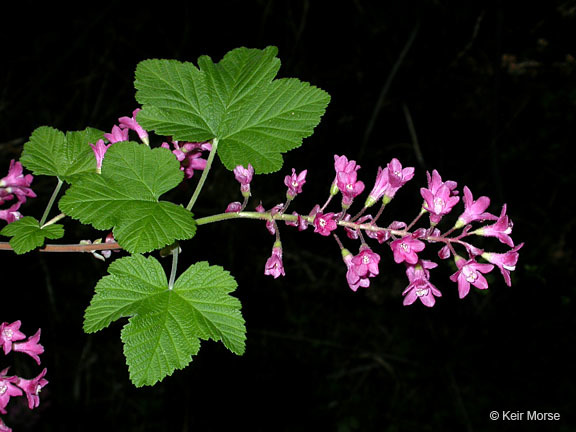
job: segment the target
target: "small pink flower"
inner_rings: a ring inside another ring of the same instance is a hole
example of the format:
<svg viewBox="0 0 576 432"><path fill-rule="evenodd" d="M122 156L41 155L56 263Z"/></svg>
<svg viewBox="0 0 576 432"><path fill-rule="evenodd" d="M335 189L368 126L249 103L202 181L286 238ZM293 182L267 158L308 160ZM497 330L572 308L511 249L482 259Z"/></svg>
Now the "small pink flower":
<svg viewBox="0 0 576 432"><path fill-rule="evenodd" d="M378 264L380 260L380 256L372 251L367 245L362 245L359 254L353 257L352 262L354 265L355 272L361 277L371 277L375 276L379 274Z"/></svg>
<svg viewBox="0 0 576 432"><path fill-rule="evenodd" d="M135 119L138 113L142 109L138 109L134 110L131 117L127 117L127 116L119 118L119 124L120 128L124 129L128 129L132 130L136 132L143 143L149 145L148 133L143 129Z"/></svg>
<svg viewBox="0 0 576 432"><path fill-rule="evenodd" d="M11 351L12 347L12 343L18 341L26 339L26 335L19 330L22 322L18 320L10 324L5 322L0 325L0 344L3 348L5 356Z"/></svg>
<svg viewBox="0 0 576 432"><path fill-rule="evenodd" d="M404 261L409 264L415 265L418 261L418 257L417 253L423 251L426 244L410 235L408 235L400 239L395 240L389 244L394 254L394 259L396 263L400 263Z"/></svg>
<svg viewBox="0 0 576 432"><path fill-rule="evenodd" d="M495 223L489 226L482 227L474 231L473 234L490 237L495 237L501 242L511 247L514 247L514 242L510 236L513 227L513 223L506 214L506 204L504 204L500 215Z"/></svg>
<svg viewBox="0 0 576 432"><path fill-rule="evenodd" d="M363 182L357 180L357 174L356 170L351 172L340 172L337 174L336 183L338 188L342 194L342 206L347 209L352 203L355 197L362 193L365 187Z"/></svg>
<svg viewBox="0 0 576 432"><path fill-rule="evenodd" d="M275 279L280 276L285 276L285 273L282 260L282 247L280 242L275 242L271 255L268 259L265 265L265 269L264 274L273 276Z"/></svg>
<svg viewBox="0 0 576 432"><path fill-rule="evenodd" d="M410 283L406 289L401 293L405 296L403 302L404 305L412 305L418 298L426 307L432 307L435 303L435 297L441 297L441 293L429 280L430 277L428 269L437 267L437 264L433 262L425 260L421 260L415 265L408 265L406 273Z"/></svg>
<svg viewBox="0 0 576 432"><path fill-rule="evenodd" d="M364 205L366 208L370 207L383 197L387 187L389 183L388 174L388 169L386 168L383 169L379 166L374 186L367 199Z"/></svg>
<svg viewBox="0 0 576 432"><path fill-rule="evenodd" d="M250 196L250 184L253 178L254 172L254 167L249 163L247 168L245 168L241 165L236 166L233 171L236 179L240 184L240 189L243 196L246 197Z"/></svg>
<svg viewBox="0 0 576 432"><path fill-rule="evenodd" d="M129 129L123 129L116 125L114 125L112 129L111 133L107 133L103 135L111 144L114 143L128 141L129 139L128 137Z"/></svg>
<svg viewBox="0 0 576 432"><path fill-rule="evenodd" d="M13 351L23 352L29 355L40 365L40 360L39 355L44 352L43 346L38 343L40 338L41 330L39 329L33 336L29 337L26 342L18 342L13 344Z"/></svg>
<svg viewBox="0 0 576 432"><path fill-rule="evenodd" d="M330 193L331 195L335 195L338 193L339 189L337 185L338 179L338 175L341 173L348 173L356 172L360 167L354 160L348 161L347 156L342 156L334 155L334 166L336 173L336 175L331 186Z"/></svg>
<svg viewBox="0 0 576 432"><path fill-rule="evenodd" d="M241 203L236 201L237 202L232 202L229 204L228 205L224 213L237 212L241 211L242 205Z"/></svg>
<svg viewBox="0 0 576 432"><path fill-rule="evenodd" d="M103 161L103 159L107 150L112 144L105 144L104 140L101 139L96 142L96 144L90 144L93 150L96 160L97 168L97 172L100 174Z"/></svg>
<svg viewBox="0 0 576 432"><path fill-rule="evenodd" d="M291 200L295 198L297 194L302 193L302 188L306 181L307 170L303 170L300 174L296 175L295 169L292 169L292 174L285 177L284 184L289 188L286 195L289 200Z"/></svg>
<svg viewBox="0 0 576 432"><path fill-rule="evenodd" d="M19 202L25 203L28 197L33 198L37 196L30 187L34 177L31 174L23 175L23 167L21 163L15 160L11 160L8 173L4 178L0 179L0 205L16 196Z"/></svg>
<svg viewBox="0 0 576 432"><path fill-rule="evenodd" d="M42 388L46 386L48 382L44 377L48 369L44 368L42 372L34 379L28 380L20 378L17 384L25 393L27 397L28 401L28 405L31 410L39 406L40 401L39 394Z"/></svg>
<svg viewBox="0 0 576 432"><path fill-rule="evenodd" d="M443 216L451 212L452 208L458 203L460 198L457 196L452 195L452 192L446 183L438 187L434 193L429 189L421 188L420 192L424 200L423 208L427 210L430 214L430 219L431 223L436 224L441 220Z"/></svg>
<svg viewBox="0 0 576 432"><path fill-rule="evenodd" d="M496 265L500 270L504 278L507 285L511 287L511 282L510 271L514 271L519 257L518 251L524 244L523 242L512 249L505 253L494 253L486 252L481 255L482 257L492 264Z"/></svg>
<svg viewBox="0 0 576 432"><path fill-rule="evenodd" d="M329 213L323 214L322 212L318 211L315 216L313 222L314 228L315 226L314 232L318 233L323 236L329 236L331 232L337 228L337 224L334 218L334 213Z"/></svg>
<svg viewBox="0 0 576 432"><path fill-rule="evenodd" d="M16 396L22 396L22 390L15 385L18 382L19 378L15 376L11 377L6 376L8 368L7 368L0 372L0 413L7 414L6 407L8 404L11 397Z"/></svg>
<svg viewBox="0 0 576 432"><path fill-rule="evenodd" d="M368 277L362 277L357 273L355 265L353 261L354 257L347 249L342 249L342 256L347 268L346 278L350 288L354 291L357 291L358 288L361 287L367 288L370 284Z"/></svg>
<svg viewBox="0 0 576 432"><path fill-rule="evenodd" d="M170 142L174 148L172 152L181 164L180 168L184 173L187 179L191 178L194 174L194 170L204 170L206 166L207 161L202 158L202 151L211 151L212 147L210 143L206 142L200 143L187 143L181 144L177 141ZM170 149L170 144L165 142L161 144L162 148Z"/></svg>
<svg viewBox="0 0 576 432"><path fill-rule="evenodd" d="M451 280L458 283L459 296L462 300L469 292L471 284L480 289L488 289L488 283L483 274L488 273L495 267L491 264L484 264L476 262L474 259L466 260L461 257L456 258L456 263L459 270L449 277Z"/></svg>
<svg viewBox="0 0 576 432"><path fill-rule="evenodd" d="M467 186L464 186L464 195L463 199L465 210L459 217L454 228L458 229L468 224L473 221L492 220L496 220L497 217L485 211L490 204L490 199L484 195L475 201L470 190Z"/></svg>
<svg viewBox="0 0 576 432"><path fill-rule="evenodd" d="M18 210L22 203L21 201L16 201L16 202L12 204L9 208L4 210L0 210L0 219L4 220L8 223L11 223L21 218L23 216L22 215Z"/></svg>

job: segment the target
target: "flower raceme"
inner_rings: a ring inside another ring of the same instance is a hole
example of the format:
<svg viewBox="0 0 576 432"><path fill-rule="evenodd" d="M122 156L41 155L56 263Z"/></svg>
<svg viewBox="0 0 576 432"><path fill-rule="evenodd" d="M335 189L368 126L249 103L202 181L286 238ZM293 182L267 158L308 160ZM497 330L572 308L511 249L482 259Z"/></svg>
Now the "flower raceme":
<svg viewBox="0 0 576 432"><path fill-rule="evenodd" d="M27 379L14 375L8 375L10 366L0 371L0 414L7 414L7 407L11 398L25 395L27 399L29 409L33 409L39 406L40 401L39 392L49 383L45 378L47 370L45 367L36 378ZM39 344L40 333L40 329L32 336L27 339L26 335L20 331L21 321L16 321L12 323L3 322L0 326L0 346L2 346L5 356L12 351L25 353L31 356L40 366L40 360L39 355L44 352L43 346ZM11 431L11 429L0 419L0 431Z"/></svg>
<svg viewBox="0 0 576 432"><path fill-rule="evenodd" d="M483 290L489 288L485 275L498 267L507 285L511 285L511 271L515 270L518 259L518 251L524 244L515 245L511 237L512 223L506 213L506 204L498 217L487 211L491 200L484 195L475 200L468 186L464 186L461 198L456 181L444 181L436 169L426 173L427 185L419 190L423 201L411 223L395 220L385 224L378 221L384 209L393 199L398 191L415 176L414 167L404 167L398 159L394 158L384 167L379 167L372 187L360 211L354 217L349 211L354 201L365 189L365 184L359 179L360 165L343 155L334 155L334 176L325 205L316 204L311 211L301 213L294 211L289 214L284 212L292 199L303 191L307 169L298 174L294 168L292 174L285 177L284 184L288 189L285 203L278 204L267 212L261 204L256 208L259 219L265 220L268 231L277 237L270 257L266 263L264 273L275 278L285 275L277 222L281 220L303 232L310 224L316 234L325 237L333 237L340 249L346 272L346 280L351 290L369 287L372 279L379 274L382 257L366 243L366 238L376 240L378 244L388 243L391 252L391 256L395 263L404 265L408 283L402 294L404 305L411 305L418 300L427 307L433 307L442 293L431 281L431 271L439 265L423 255L434 244L438 244L437 257L444 261L452 256L458 269L449 279L455 283L460 298L466 297L472 287ZM240 217L256 217L243 212L249 192L249 185L253 177L253 172L239 165L233 172L240 184L245 203L236 202L230 203L225 212L237 212ZM510 249L504 252L486 251L470 242L475 237L495 238ZM343 245L338 233L339 228L344 230L348 239L360 242L359 253L354 255ZM464 207L450 227L443 232L439 227L444 218L452 214L460 203ZM339 209L327 210L332 198L339 194L343 195ZM427 212L429 216L429 225L414 227ZM380 201L380 207L376 215L364 213ZM456 254L456 248L462 248L468 258ZM473 224L481 225L474 229Z"/></svg>

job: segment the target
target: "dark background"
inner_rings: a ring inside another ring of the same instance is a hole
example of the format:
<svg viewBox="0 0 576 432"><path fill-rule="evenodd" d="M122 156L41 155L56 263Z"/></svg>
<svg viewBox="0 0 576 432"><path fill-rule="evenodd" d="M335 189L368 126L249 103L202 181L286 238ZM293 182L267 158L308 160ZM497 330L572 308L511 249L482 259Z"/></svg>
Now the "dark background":
<svg viewBox="0 0 576 432"><path fill-rule="evenodd" d="M359 161L361 177L370 189L377 168L395 157L417 170L415 178L401 191L382 220L409 220L417 213L426 170L438 169L442 176L492 199L493 214L506 202L514 224L514 242L525 242L510 289L495 269L486 293L475 289L461 302L449 277L453 270L445 261L433 272L433 281L444 294L432 310L419 304L403 307L401 293L407 283L402 266L395 265L388 247L370 243L382 257L381 272L368 289L353 293L346 284L344 267L334 240L281 226L287 277L275 280L262 274L274 240L260 223L239 220L200 228L197 237L184 245L180 269L200 259L226 267L237 279L248 331L247 354L238 358L219 344L206 342L190 366L151 388L135 389L129 381L118 334L125 320L91 336L82 332L83 311L107 265L88 256L32 253L23 257L1 252L0 321L22 320L27 335L42 327L43 361L50 384L42 391L40 407L33 411L11 402L10 414L2 418L17 431L168 431L244 429L254 431L484 431L533 430L568 431L576 429L574 277L574 159L568 156L573 146L576 105L576 3L560 1L516 2L366 2L260 1L157 4L83 5L79 11L22 1L0 17L0 158L3 175L34 129L45 124L67 131L93 126L107 131L135 108L133 74L137 62L149 58L173 58L190 62L207 53L216 61L232 48L278 46L282 77L297 77L327 90L333 98L321 123L302 147L287 154L282 172L253 180L253 207L261 199L267 209L284 199L283 177L293 168L309 170L308 181L291 209L306 213L316 203L323 203L333 176L333 154L344 154ZM195 211L198 216L218 213L239 196L233 176L217 163ZM488 420L490 410L558 412L560 422L537 423ZM39 196L20 210L39 218L55 182L52 178L36 177L33 186ZM40 370L28 357L9 355L0 364L24 376L35 376ZM69 220L69 234L74 241L99 235ZM192 190L184 186L179 190L186 202ZM501 244L492 242L489 249L505 251ZM356 242L346 243L356 253Z"/></svg>

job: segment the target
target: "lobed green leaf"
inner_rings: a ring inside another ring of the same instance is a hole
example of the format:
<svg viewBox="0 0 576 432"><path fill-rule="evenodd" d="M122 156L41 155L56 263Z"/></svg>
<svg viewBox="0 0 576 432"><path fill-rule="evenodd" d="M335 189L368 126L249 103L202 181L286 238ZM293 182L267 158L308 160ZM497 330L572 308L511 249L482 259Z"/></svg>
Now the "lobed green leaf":
<svg viewBox="0 0 576 432"><path fill-rule="evenodd" d="M85 175L81 180L73 184L60 201L59 206L62 212L100 230L113 229L114 237L123 248L132 253L140 253L152 251L172 243L176 240L189 239L195 235L196 225L191 212L181 206L165 201L159 201L160 196L178 185L183 177L178 161L171 152L163 148L150 149L149 147L132 142L120 142L112 145L107 151L103 161L101 174L93 173Z"/></svg>
<svg viewBox="0 0 576 432"><path fill-rule="evenodd" d="M1 235L12 237L9 242L16 254L23 254L44 245L45 239L58 239L64 236L64 229L62 225L58 224L52 224L41 228L38 220L30 216L26 216L5 226L0 232Z"/></svg>
<svg viewBox="0 0 576 432"><path fill-rule="evenodd" d="M242 48L229 51L219 63L214 63L207 55L198 58L198 67L191 63L184 63L172 60L145 60L137 65L135 85L137 90L136 99L144 106L137 119L143 127L182 141L200 142L215 138L219 140L219 155L224 165L231 170L238 165L253 165L256 173L267 173L279 170L283 163L282 154L301 145L303 138L310 136L324 113L330 97L325 91L295 79L274 79L280 67L280 60L276 57L278 48L268 47L262 50Z"/></svg>
<svg viewBox="0 0 576 432"><path fill-rule="evenodd" d="M151 385L172 374L174 370L186 367L200 348L200 340L222 341L226 347L236 354L243 354L245 347L245 325L240 311L241 303L229 294L236 289L236 282L228 272L217 266L211 266L205 262L196 263L187 269L177 280L173 289L169 289L162 267L155 258L135 255L114 261L109 268L109 275L101 279L95 289L96 293L85 313L84 328L86 332L98 331L121 317L129 317L129 321L122 331L122 339L131 380L136 386Z"/></svg>

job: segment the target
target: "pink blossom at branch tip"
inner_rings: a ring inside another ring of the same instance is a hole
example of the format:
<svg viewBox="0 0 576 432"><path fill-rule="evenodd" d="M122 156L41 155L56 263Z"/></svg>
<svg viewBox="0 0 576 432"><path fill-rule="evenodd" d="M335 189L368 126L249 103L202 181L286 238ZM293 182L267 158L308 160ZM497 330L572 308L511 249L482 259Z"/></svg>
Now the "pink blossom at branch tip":
<svg viewBox="0 0 576 432"><path fill-rule="evenodd" d="M0 372L0 413L7 414L6 407L8 404L11 397L16 396L22 396L22 390L16 386L19 378L15 376L8 377L7 375L8 367Z"/></svg>
<svg viewBox="0 0 576 432"><path fill-rule="evenodd" d="M131 117L124 116L118 119L120 128L124 129L128 129L132 130L136 132L143 143L149 145L148 133L142 128L136 120L136 116L141 109L139 108L134 110Z"/></svg>
<svg viewBox="0 0 576 432"><path fill-rule="evenodd" d="M334 218L334 213L327 213L325 214L319 211L315 215L313 222L314 228L315 226L314 232L318 233L323 236L329 236L331 232L337 228L337 224Z"/></svg>
<svg viewBox="0 0 576 432"><path fill-rule="evenodd" d="M31 188L31 184L34 178L32 174L23 175L23 166L19 161L11 160L9 167L8 174L0 180L0 205L12 199L14 195L17 197L18 201L24 203L28 197L33 198L37 196Z"/></svg>
<svg viewBox="0 0 576 432"><path fill-rule="evenodd" d="M273 276L275 279L280 276L285 276L285 273L282 260L282 247L279 242L275 242L271 255L268 259L265 265L265 270L263 274Z"/></svg>
<svg viewBox="0 0 576 432"><path fill-rule="evenodd" d="M0 344L3 348L4 354L6 355L12 350L12 346L13 342L15 342L26 339L26 335L19 330L22 322L18 320L10 324L5 322L0 325Z"/></svg>
<svg viewBox="0 0 576 432"><path fill-rule="evenodd" d="M288 188L286 195L289 200L294 199L298 194L302 193L302 188L306 181L307 170L304 170L297 175L294 168L292 170L292 174L285 176L284 183Z"/></svg>
<svg viewBox="0 0 576 432"><path fill-rule="evenodd" d="M39 355L44 352L44 347L38 343L40 338L41 329L38 330L33 336L29 337L27 341L23 342L18 342L13 344L13 350L16 351L25 353L32 357L39 365L40 361Z"/></svg>
<svg viewBox="0 0 576 432"><path fill-rule="evenodd" d="M437 170L433 170L432 175L428 172L426 173L427 177L428 185L428 189L434 194L442 185L446 185L453 195L457 195L459 193L456 189L457 183L449 180L445 182L443 182L441 177Z"/></svg>
<svg viewBox="0 0 576 432"><path fill-rule="evenodd" d="M39 394L42 388L46 386L49 383L44 377L48 369L44 368L42 372L35 378L28 380L20 378L17 384L25 393L27 397L28 401L28 407L31 409L38 407L40 402Z"/></svg>
<svg viewBox="0 0 576 432"><path fill-rule="evenodd" d="M116 125L114 125L111 132L109 133L104 134L104 136L111 144L114 143L127 141L129 140L128 136L129 130L127 129L123 129Z"/></svg>
<svg viewBox="0 0 576 432"><path fill-rule="evenodd" d="M464 298L469 293L470 285L472 285L479 289L488 289L488 283L483 274L488 273L494 268L494 265L481 263L476 262L473 258L468 260L458 256L455 260L459 270L450 276L450 280L458 283L458 290L460 299Z"/></svg>
<svg viewBox="0 0 576 432"><path fill-rule="evenodd" d="M503 277L507 285L511 287L511 281L510 272L515 270L519 255L517 251L525 244L521 243L510 250L504 253L494 253L486 252L481 255L482 257L492 264L496 265L500 270Z"/></svg>
<svg viewBox="0 0 576 432"><path fill-rule="evenodd" d="M112 144L105 144L104 140L100 139L94 144L91 143L90 145L94 153L96 159L97 171L99 173L101 172L102 162L103 164L103 159L107 150Z"/></svg>
<svg viewBox="0 0 576 432"><path fill-rule="evenodd" d="M236 179L240 184L240 189L243 196L246 197L250 196L250 184L253 178L254 172L254 167L249 163L247 168L245 168L241 165L236 166L233 171Z"/></svg>
<svg viewBox="0 0 576 432"><path fill-rule="evenodd" d="M472 233L477 235L491 237L495 237L501 242L511 247L514 247L514 242L510 236L513 227L513 223L506 214L506 204L504 204L500 215L495 223L489 226L482 227L476 230Z"/></svg>
<svg viewBox="0 0 576 432"><path fill-rule="evenodd" d="M435 297L441 297L442 295L440 291L429 281L430 275L428 270L437 267L437 264L431 261L426 260L422 260L414 265L408 265L407 268L406 273L410 283L409 284L402 294L404 297L403 303L405 306L413 304L418 298L426 307L432 307L435 303Z"/></svg>
<svg viewBox="0 0 576 432"><path fill-rule="evenodd" d="M395 240L389 244L394 254L394 261L397 263L405 262L413 265L418 262L418 257L417 253L422 251L425 247L425 243L415 238L411 235L407 235L400 239Z"/></svg>
<svg viewBox="0 0 576 432"><path fill-rule="evenodd" d="M8 209L0 210L0 219L4 220L8 223L11 223L15 221L21 219L22 215L18 210L22 203L21 201L17 201L11 205Z"/></svg>
<svg viewBox="0 0 576 432"><path fill-rule="evenodd" d="M470 190L467 186L464 186L463 191L464 193L463 200L465 208L464 212L459 217L454 228L458 229L468 224L473 221L496 220L496 216L490 213L484 212L490 204L490 200L487 196L482 196L475 201Z"/></svg>

